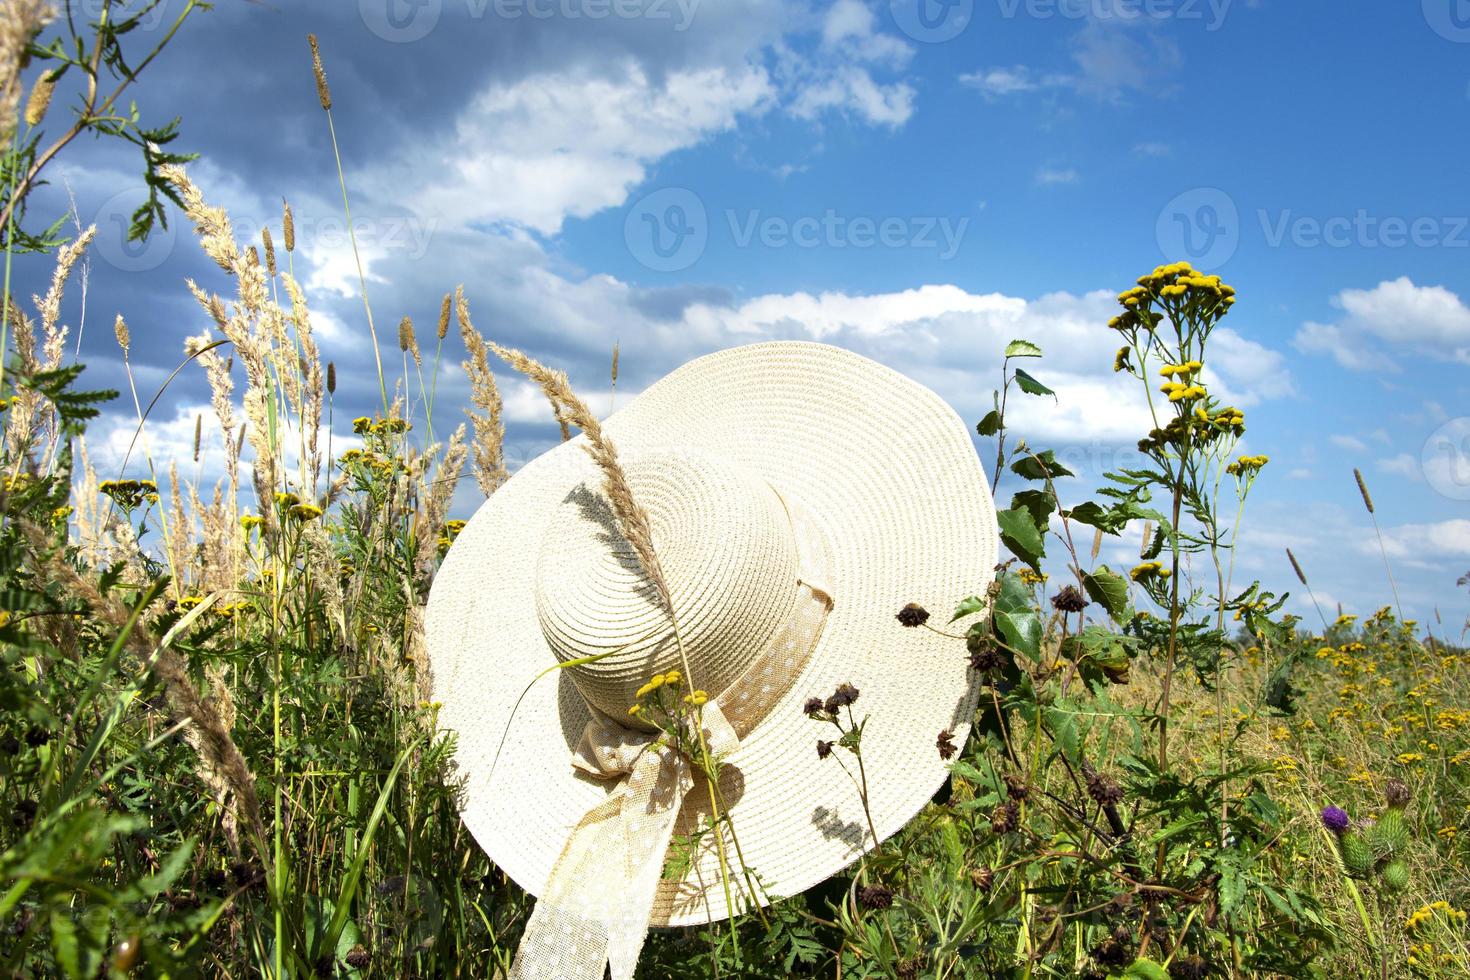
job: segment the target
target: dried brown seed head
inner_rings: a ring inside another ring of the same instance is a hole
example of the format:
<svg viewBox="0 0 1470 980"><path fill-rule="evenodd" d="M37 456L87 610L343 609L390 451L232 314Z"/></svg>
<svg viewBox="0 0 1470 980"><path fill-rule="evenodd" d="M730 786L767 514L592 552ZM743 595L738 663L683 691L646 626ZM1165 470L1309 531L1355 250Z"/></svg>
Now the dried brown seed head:
<svg viewBox="0 0 1470 980"><path fill-rule="evenodd" d="M320 103L323 109L329 111L332 107L332 101L323 66L317 38L314 34L308 34L308 39L312 54L312 64Z"/></svg>

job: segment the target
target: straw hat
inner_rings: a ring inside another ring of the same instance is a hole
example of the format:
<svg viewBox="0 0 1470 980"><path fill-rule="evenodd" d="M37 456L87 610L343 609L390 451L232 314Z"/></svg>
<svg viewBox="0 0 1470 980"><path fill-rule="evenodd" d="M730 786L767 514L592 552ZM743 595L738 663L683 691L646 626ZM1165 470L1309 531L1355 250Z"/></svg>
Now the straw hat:
<svg viewBox="0 0 1470 980"><path fill-rule="evenodd" d="M936 394L858 354L816 343L776 342L729 349L691 361L648 388L603 423L648 520L678 620L684 658L672 638L668 612L611 518L599 471L576 437L526 464L479 509L448 553L428 600L427 638L441 725L457 735L456 761L466 780L462 819L489 857L539 901L517 964L522 976L593 976L611 959L614 977L629 975L648 926L703 924L764 901L797 893L837 873L911 819L947 777L934 740L945 729L962 744L978 697L962 646L927 628L904 628L895 615L913 601L944 619L963 597L982 592L993 576L998 539L990 490L964 423ZM688 662L682 690L708 692L702 723L722 764L720 784L729 820L710 832L710 787L628 711L643 684ZM857 688L852 718L867 721L860 746L869 788L866 813L848 753L820 759L816 744L836 731L803 712L809 697L828 698L840 683ZM720 875L720 842L731 874Z"/></svg>

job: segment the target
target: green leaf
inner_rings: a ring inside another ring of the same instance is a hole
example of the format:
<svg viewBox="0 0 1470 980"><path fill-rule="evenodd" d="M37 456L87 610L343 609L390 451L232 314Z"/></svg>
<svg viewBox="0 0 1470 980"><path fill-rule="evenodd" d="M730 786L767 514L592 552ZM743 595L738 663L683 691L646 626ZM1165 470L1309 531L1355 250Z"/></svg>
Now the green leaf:
<svg viewBox="0 0 1470 980"><path fill-rule="evenodd" d="M1047 479L1074 475L1071 471L1057 461L1052 450L1046 450L1016 459L1011 466L1012 471L1026 479L1042 481Z"/></svg>
<svg viewBox="0 0 1470 980"><path fill-rule="evenodd" d="M340 936L348 921L351 905L379 824L386 810L400 771L409 757L418 747L421 739L416 739L402 750L385 780L374 808L370 816L351 862L343 879L331 918L325 930L319 934L312 950L313 960L329 949L335 950Z"/></svg>
<svg viewBox="0 0 1470 980"><path fill-rule="evenodd" d="M53 954L62 974L68 977L79 978L83 976L76 925L67 908L60 906L53 906L50 916L50 927Z"/></svg>
<svg viewBox="0 0 1470 980"><path fill-rule="evenodd" d="M1000 416L998 410L992 410L977 424L976 428L979 435L984 436L994 436L1000 427Z"/></svg>
<svg viewBox="0 0 1470 980"><path fill-rule="evenodd" d="M1080 741L1075 712L1062 708L1047 708L1044 713L1047 728L1052 734L1058 749L1063 757L1070 762L1076 763L1079 757Z"/></svg>
<svg viewBox="0 0 1470 980"><path fill-rule="evenodd" d="M1005 349L1004 354L1006 358L1021 357L1039 357L1043 356L1042 348L1031 342L1023 339L1017 339L1010 342Z"/></svg>
<svg viewBox="0 0 1470 980"><path fill-rule="evenodd" d="M1149 959L1141 959L1136 961L1125 970L1120 976L1127 978L1136 978L1136 980L1169 980L1168 975L1162 966Z"/></svg>
<svg viewBox="0 0 1470 980"><path fill-rule="evenodd" d="M1006 572L1001 581L1001 590L995 601L993 619L1000 638L1008 647L1025 655L1034 661L1040 659L1041 624L1039 615L1032 606L1032 597L1029 589L1016 574Z"/></svg>
<svg viewBox="0 0 1470 980"><path fill-rule="evenodd" d="M1032 395L1055 395L1054 391L1037 380L1027 372L1018 368L1014 373L1015 380L1022 391Z"/></svg>
<svg viewBox="0 0 1470 980"><path fill-rule="evenodd" d="M1228 916L1238 907L1246 892L1246 884L1237 866L1231 862L1222 864L1220 868L1220 878L1218 884L1219 910L1222 915Z"/></svg>
<svg viewBox="0 0 1470 980"><path fill-rule="evenodd" d="M1083 583L1089 597L1104 607L1112 618L1119 623L1124 622L1124 613L1128 606L1128 582L1124 577L1112 571L1108 566L1104 565L1084 576Z"/></svg>
<svg viewBox="0 0 1470 980"><path fill-rule="evenodd" d="M1064 512L1066 517L1070 520L1090 526L1100 528L1106 532L1115 532L1117 527L1111 517L1110 511L1091 501L1087 501Z"/></svg>
<svg viewBox="0 0 1470 980"><path fill-rule="evenodd" d="M961 601L950 621L952 623L962 618L984 612L988 606L988 600L979 596L970 596Z"/></svg>
<svg viewBox="0 0 1470 980"><path fill-rule="evenodd" d="M1057 507L1055 495L1046 490L1027 490L1014 493L1011 504L1012 509L1024 508L1030 513L1039 531L1044 535L1049 527L1049 518Z"/></svg>
<svg viewBox="0 0 1470 980"><path fill-rule="evenodd" d="M1025 508L1021 507L996 512L1001 540L1011 552L1038 571L1040 559L1044 556L1044 540L1042 532L1037 526L1031 512Z"/></svg>

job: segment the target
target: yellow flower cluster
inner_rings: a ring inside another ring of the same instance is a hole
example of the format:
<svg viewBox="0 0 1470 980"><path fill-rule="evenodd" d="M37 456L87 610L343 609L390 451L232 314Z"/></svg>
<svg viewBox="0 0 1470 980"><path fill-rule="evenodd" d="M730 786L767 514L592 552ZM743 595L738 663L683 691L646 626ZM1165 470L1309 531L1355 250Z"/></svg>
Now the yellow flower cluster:
<svg viewBox="0 0 1470 980"><path fill-rule="evenodd" d="M292 518L303 524L322 516L322 508L308 503L298 503L289 508L288 513Z"/></svg>
<svg viewBox="0 0 1470 980"><path fill-rule="evenodd" d="M1182 447L1187 435L1192 432L1194 441L1198 443L1206 443L1226 435L1238 436L1244 433L1244 414L1233 407L1227 407L1217 410L1213 415L1201 404L1196 404L1191 415L1180 415L1170 420L1166 427L1153 429L1145 439L1138 441L1138 451L1146 453L1169 446ZM1183 390L1170 386L1165 386L1171 394L1171 401L1197 400L1204 393L1204 389L1197 386L1184 386ZM1177 393L1181 396L1175 400L1172 393Z"/></svg>
<svg viewBox="0 0 1470 980"><path fill-rule="evenodd" d="M1142 581L1154 577L1165 579L1169 578L1172 573L1170 569L1164 568L1159 561L1148 561L1137 566L1130 571L1130 578L1134 581Z"/></svg>
<svg viewBox="0 0 1470 980"><path fill-rule="evenodd" d="M240 517L240 523L243 529L248 532L263 525L264 519L260 515L246 514Z"/></svg>
<svg viewBox="0 0 1470 980"><path fill-rule="evenodd" d="M1436 913L1440 913L1451 924L1466 922L1467 912L1455 909L1447 901L1437 901L1426 906L1422 906L1410 915L1407 919L1404 927L1406 931L1416 931L1419 927L1436 918Z"/></svg>
<svg viewBox="0 0 1470 980"><path fill-rule="evenodd" d="M143 480L108 480L99 485L100 492L112 498L116 504L124 509L133 509L143 502L156 503L158 500L157 485L152 479ZM8 485L7 489L14 489Z"/></svg>
<svg viewBox="0 0 1470 980"><path fill-rule="evenodd" d="M1019 573L1019 577L1022 582L1029 586L1034 586L1042 584L1047 581L1049 576L1045 573L1038 573L1028 567L1023 567Z"/></svg>
<svg viewBox="0 0 1470 980"><path fill-rule="evenodd" d="M412 427L411 423L404 419L398 418L376 419L365 416L360 416L353 419L353 432L360 435L371 433L401 433L409 431Z"/></svg>
<svg viewBox="0 0 1470 980"><path fill-rule="evenodd" d="M383 457L373 452L368 452L358 449L352 449L343 453L339 460L345 466L360 464L369 469L375 470L381 475L389 475L393 472L395 465L394 461Z"/></svg>
<svg viewBox="0 0 1470 980"><path fill-rule="evenodd" d="M1177 377L1187 381L1194 375L1202 371L1202 362L1195 360L1190 360L1181 364L1165 364L1160 369L1160 374L1165 377Z"/></svg>
<svg viewBox="0 0 1470 980"><path fill-rule="evenodd" d="M54 509L52 513L52 522L58 524L65 523L69 518L73 512L72 506L62 506Z"/></svg>
<svg viewBox="0 0 1470 980"><path fill-rule="evenodd" d="M1154 297L1164 300L1184 300L1183 304L1210 305L1216 316L1222 315L1235 301L1235 290L1222 282L1219 276L1199 274L1187 261L1158 266L1151 273L1139 278L1137 286L1118 295L1118 301L1125 309L1125 313L1110 320L1109 328L1126 330L1142 326L1151 329L1163 318L1163 314L1152 312L1149 307Z"/></svg>
<svg viewBox="0 0 1470 980"><path fill-rule="evenodd" d="M275 503L284 508L289 508L300 503L300 498L295 493L287 492L275 492L274 497Z"/></svg>
<svg viewBox="0 0 1470 980"><path fill-rule="evenodd" d="M635 698L641 699L666 685L677 685L681 682L682 676L676 669L665 674L656 675L648 682L639 688L635 694Z"/></svg>
<svg viewBox="0 0 1470 980"><path fill-rule="evenodd" d="M1260 456L1241 456L1235 461L1227 465L1226 470L1228 474L1239 476L1248 476L1264 467L1270 461L1268 456L1262 455Z"/></svg>
<svg viewBox="0 0 1470 980"><path fill-rule="evenodd" d="M672 687L677 688L682 682L682 674L677 670L672 670L662 674L656 674L635 692L635 702L641 702L647 697L665 687ZM629 709L628 714L634 716L640 715L645 711L642 703L635 703ZM703 691L694 693L703 694Z"/></svg>
<svg viewBox="0 0 1470 980"><path fill-rule="evenodd" d="M437 545L441 553L446 552L466 525L465 521L456 519L445 522L442 532L437 541Z"/></svg>
<svg viewBox="0 0 1470 980"><path fill-rule="evenodd" d="M1167 395L1170 402L1175 403L1183 401L1194 401L1207 396L1207 391L1202 385L1188 384L1176 382L1167 382L1159 387L1162 392Z"/></svg>
<svg viewBox="0 0 1470 980"><path fill-rule="evenodd" d="M1396 758L1399 763L1403 765L1413 765L1423 761L1424 757L1421 753L1406 752L1399 754Z"/></svg>
<svg viewBox="0 0 1470 980"><path fill-rule="evenodd" d="M1470 722L1470 710L1445 708L1439 711L1435 720L1436 727L1443 731L1456 731Z"/></svg>

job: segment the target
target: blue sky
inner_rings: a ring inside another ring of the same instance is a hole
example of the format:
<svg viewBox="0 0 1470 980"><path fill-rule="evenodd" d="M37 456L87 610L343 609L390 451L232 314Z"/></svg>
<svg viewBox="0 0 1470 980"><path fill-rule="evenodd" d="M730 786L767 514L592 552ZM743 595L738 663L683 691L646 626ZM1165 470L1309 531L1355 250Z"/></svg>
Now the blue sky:
<svg viewBox="0 0 1470 980"><path fill-rule="evenodd" d="M1143 422L1136 383L1111 373L1113 294L1160 262L1186 257L1234 284L1241 299L1215 340L1211 382L1248 412L1246 451L1272 456L1248 506L1236 576L1296 591L1283 550L1298 554L1322 603L1365 615L1390 600L1381 557L1351 476L1358 466L1369 480L1406 612L1457 637L1470 597L1454 580L1470 567L1470 193L1470 2L1331 3L1325 0L826 0L810 4L708 0L224 0L189 23L136 92L147 120L183 116L181 146L202 154L190 170L210 200L228 207L242 236L270 222L279 242L281 197L290 198L298 220L297 271L308 288L324 350L344 379L336 419L370 410L376 386L327 134L310 75L304 34L319 34L379 332L409 314L427 335L444 292L462 281L484 332L568 369L579 388L604 397L612 342L622 344L620 392L632 393L686 359L727 345L772 337L818 338L866 353L935 387L971 422L986 411L1005 341L1024 335L1048 351L1034 372L1058 390L1058 401L1027 400L1012 421L1034 446L1053 446L1083 474L1065 493L1086 500L1104 469L1127 463ZM95 383L125 385L109 323L121 311L132 326L136 374L146 397L178 362L184 338L208 326L182 286L187 276L221 292L228 287L179 221L143 249L123 244L119 219L143 199L138 163L118 146L88 142L69 149L32 205L35 218L58 216L74 197L82 224L97 222L81 351ZM186 455L207 390L193 375L176 385L153 433L155 456ZM538 395L504 375L512 460L538 452L557 438ZM101 469L118 462L130 429L120 413L96 425L90 441ZM151 42L183 5L167 0L137 42ZM18 294L39 293L43 264L22 261ZM440 408L466 400L457 367L443 381ZM1133 541L1104 548L1104 559L1131 565ZM462 517L477 503L469 480L456 501ZM74 330L84 312L74 288L66 312Z"/></svg>

